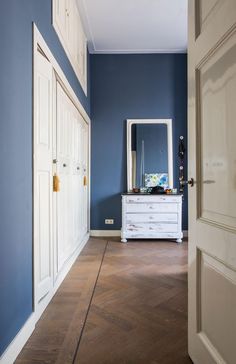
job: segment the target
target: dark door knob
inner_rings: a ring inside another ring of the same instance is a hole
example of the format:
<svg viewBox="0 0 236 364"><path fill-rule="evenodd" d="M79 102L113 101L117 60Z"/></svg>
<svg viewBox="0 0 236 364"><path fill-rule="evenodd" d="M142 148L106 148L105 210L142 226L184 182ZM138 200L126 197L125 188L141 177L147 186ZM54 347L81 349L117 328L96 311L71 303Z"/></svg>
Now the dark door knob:
<svg viewBox="0 0 236 364"><path fill-rule="evenodd" d="M187 181L181 180L180 179L180 184L183 188L184 185L190 185L188 186L193 187L195 182L193 178L189 179L191 180L185 180Z"/></svg>

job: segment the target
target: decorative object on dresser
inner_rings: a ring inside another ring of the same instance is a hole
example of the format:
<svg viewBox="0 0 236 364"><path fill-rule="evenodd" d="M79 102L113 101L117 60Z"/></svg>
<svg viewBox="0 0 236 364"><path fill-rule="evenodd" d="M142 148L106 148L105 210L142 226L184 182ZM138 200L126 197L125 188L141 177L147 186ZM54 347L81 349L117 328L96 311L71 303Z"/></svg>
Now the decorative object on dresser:
<svg viewBox="0 0 236 364"><path fill-rule="evenodd" d="M183 136L180 136L179 139L178 154L180 166L179 164L179 190L182 194L184 190L184 182L183 184L184 178L184 163L185 153L184 138Z"/></svg>
<svg viewBox="0 0 236 364"><path fill-rule="evenodd" d="M127 242L127 239L142 239L146 238L155 239L176 239L176 242L181 243L183 238L182 227L182 195L162 195L136 194L128 193L122 195L122 229L121 234L122 242Z"/></svg>

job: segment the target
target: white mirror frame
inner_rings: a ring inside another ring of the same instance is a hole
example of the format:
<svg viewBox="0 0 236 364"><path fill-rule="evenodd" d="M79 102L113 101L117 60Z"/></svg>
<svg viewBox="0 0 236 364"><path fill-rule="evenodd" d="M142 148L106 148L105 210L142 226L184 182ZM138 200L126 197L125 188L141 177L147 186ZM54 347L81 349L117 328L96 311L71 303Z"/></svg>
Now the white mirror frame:
<svg viewBox="0 0 236 364"><path fill-rule="evenodd" d="M172 124L172 119L127 119L127 188L128 192L132 191L132 143L132 139L131 141L132 135L132 125L135 124L165 124L167 125L167 129L168 151L168 169L169 187L173 189L173 147Z"/></svg>

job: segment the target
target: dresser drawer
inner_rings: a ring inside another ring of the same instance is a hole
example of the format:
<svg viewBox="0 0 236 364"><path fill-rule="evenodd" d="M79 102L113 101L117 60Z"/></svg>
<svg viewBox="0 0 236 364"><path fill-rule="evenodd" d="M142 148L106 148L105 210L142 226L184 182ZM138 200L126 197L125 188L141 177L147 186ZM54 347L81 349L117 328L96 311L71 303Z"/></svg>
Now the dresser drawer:
<svg viewBox="0 0 236 364"><path fill-rule="evenodd" d="M178 204L176 203L132 203L128 203L126 206L126 212L129 213L143 213L150 212L148 213L157 212L168 212L177 213L178 211Z"/></svg>
<svg viewBox="0 0 236 364"><path fill-rule="evenodd" d="M131 232L150 233L156 233L162 232L169 233L176 233L178 230L178 224L166 223L168 224L162 223L134 223L132 224L127 224L126 228L127 232Z"/></svg>
<svg viewBox="0 0 236 364"><path fill-rule="evenodd" d="M137 196L131 195L133 196L126 196L126 202L127 204L132 203L151 203L149 202L156 203L174 203L181 202L182 200L182 196L178 195L177 196L171 195L153 195L141 196Z"/></svg>
<svg viewBox="0 0 236 364"><path fill-rule="evenodd" d="M137 214L130 213L126 215L126 223L131 223L156 222L178 222L178 214L176 213L163 213L165 214L159 213L152 214L148 213L143 214L135 213Z"/></svg>

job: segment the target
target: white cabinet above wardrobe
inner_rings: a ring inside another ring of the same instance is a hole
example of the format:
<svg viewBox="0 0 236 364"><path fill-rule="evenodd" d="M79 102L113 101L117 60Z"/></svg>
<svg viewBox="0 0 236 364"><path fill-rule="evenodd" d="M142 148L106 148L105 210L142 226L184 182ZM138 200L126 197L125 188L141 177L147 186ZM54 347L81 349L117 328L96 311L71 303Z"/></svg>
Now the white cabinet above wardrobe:
<svg viewBox="0 0 236 364"><path fill-rule="evenodd" d="M53 24L55 30L66 53L77 76L80 83L86 95L87 93L87 41L81 20L77 6L76 0L52 0Z"/></svg>

